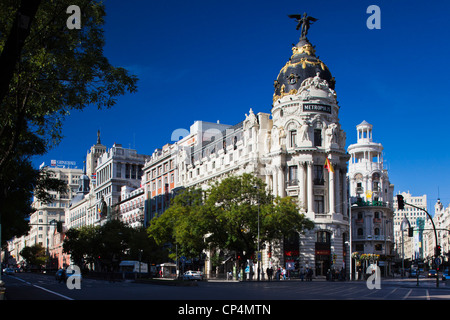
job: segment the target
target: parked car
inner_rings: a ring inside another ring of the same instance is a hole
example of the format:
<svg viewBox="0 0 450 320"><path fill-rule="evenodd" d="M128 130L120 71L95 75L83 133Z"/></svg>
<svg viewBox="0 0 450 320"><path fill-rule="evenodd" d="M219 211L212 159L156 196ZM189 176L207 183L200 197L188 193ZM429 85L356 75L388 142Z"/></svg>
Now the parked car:
<svg viewBox="0 0 450 320"><path fill-rule="evenodd" d="M199 271L186 271L183 276L183 280L202 280L203 278L203 274Z"/></svg>
<svg viewBox="0 0 450 320"><path fill-rule="evenodd" d="M436 277L436 270L429 270L428 273L428 278Z"/></svg>

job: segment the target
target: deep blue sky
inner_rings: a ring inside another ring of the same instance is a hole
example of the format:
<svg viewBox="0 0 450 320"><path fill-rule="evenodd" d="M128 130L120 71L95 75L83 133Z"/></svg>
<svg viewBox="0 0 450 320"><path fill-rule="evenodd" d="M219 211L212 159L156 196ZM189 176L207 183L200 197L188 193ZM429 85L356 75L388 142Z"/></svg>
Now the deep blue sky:
<svg viewBox="0 0 450 320"><path fill-rule="evenodd" d="M178 128L188 129L195 119L234 125L242 120L251 107L256 112L270 112L273 92L273 82L291 55L291 45L298 42L301 33L295 30L296 22L286 15L306 12L319 20L311 26L308 36L321 60L328 66L336 80L336 90L340 108L340 122L347 135L347 146L356 142L356 125L365 120L374 125L373 141L383 143L385 163L396 192L409 191L414 195L428 194L428 209L433 213L439 187L441 201L447 206L450 202L450 150L449 146L450 84L450 57L449 32L450 1L441 0L425 1L392 0L388 1L288 1L236 0L221 1L207 0L175 1L107 0L105 33L106 41L105 54L113 65L126 67L140 78L138 92L119 98L117 105L111 109L98 111L92 107L80 112L75 112L67 118L63 131L65 137L60 145L43 157L35 158L36 167L44 161L49 165L51 159L77 161L80 168L88 149L96 142L97 130L101 130L102 143L110 148L114 142L137 149L138 153L149 154L170 141L171 133ZM367 7L374 4L381 8L381 30L370 30L366 27Z"/></svg>

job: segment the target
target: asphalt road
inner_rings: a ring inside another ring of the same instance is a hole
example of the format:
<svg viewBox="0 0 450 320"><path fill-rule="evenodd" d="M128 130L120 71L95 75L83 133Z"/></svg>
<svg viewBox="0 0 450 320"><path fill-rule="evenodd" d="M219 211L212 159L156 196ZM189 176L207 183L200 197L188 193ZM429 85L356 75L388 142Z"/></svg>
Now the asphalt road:
<svg viewBox="0 0 450 320"><path fill-rule="evenodd" d="M415 279L396 279L382 280L380 289L369 289L364 281L342 282L315 281L309 282L303 282L296 280L265 282L198 282L196 286L173 286L135 283L131 281L119 282L110 282L102 280L83 279L80 289L68 289L64 282L60 283L52 276L42 274L18 273L13 276L3 275L3 279L6 285L6 300L337 300L450 300L450 284L440 282L440 287L436 288L435 279L421 279L417 288Z"/></svg>

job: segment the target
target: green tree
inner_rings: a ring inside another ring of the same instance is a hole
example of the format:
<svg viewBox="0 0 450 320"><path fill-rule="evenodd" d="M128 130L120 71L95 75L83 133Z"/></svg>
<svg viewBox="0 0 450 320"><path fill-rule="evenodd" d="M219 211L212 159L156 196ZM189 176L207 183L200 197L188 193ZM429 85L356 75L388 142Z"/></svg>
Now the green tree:
<svg viewBox="0 0 450 320"><path fill-rule="evenodd" d="M172 249L169 257L175 260L176 254L190 258L197 257L206 249L207 245L203 239L208 230L209 221L207 218L208 212L202 202L202 194L201 190L188 188L174 198L169 208L161 215L152 220L147 230L150 237L154 239L157 245L162 246L171 243Z"/></svg>
<svg viewBox="0 0 450 320"><path fill-rule="evenodd" d="M96 245L96 251L100 257L101 264L108 267L108 268L117 269L120 262L121 261L126 259L130 241L133 229L121 221L119 220L110 220L100 227L98 235L98 241Z"/></svg>
<svg viewBox="0 0 450 320"><path fill-rule="evenodd" d="M56 185L57 189L62 187L61 183L49 180L47 175L32 167L31 157L44 154L62 140L62 122L74 110L82 110L89 106L94 106L99 109L110 108L116 103L119 96L136 91L137 78L123 68L112 66L102 51L105 44L103 29L105 21L105 6L101 1L91 0L41 0L30 28L25 35L14 38L17 31L17 25L13 26L21 0L2 0L0 4L0 47L2 64L6 55L14 66L11 76L0 75L5 78L8 85L7 93L0 100L0 208L2 208L2 229L7 231L1 238L8 239L14 235L20 235L27 231L23 219L31 212L29 207L31 195L35 189L48 190ZM81 29L68 29L66 23L69 16L66 11L70 5L78 5L81 10ZM19 40L21 50L11 50L11 46L18 45ZM36 194L45 200L46 193ZM3 210L8 205L9 211ZM16 39L8 42L8 38Z"/></svg>
<svg viewBox="0 0 450 320"><path fill-rule="evenodd" d="M157 264L167 262L168 256L168 251L160 246L158 246L153 238L148 236L146 228L142 227L143 228L134 229L132 230L130 239L129 244L129 259L139 261L145 262L149 264Z"/></svg>
<svg viewBox="0 0 450 320"><path fill-rule="evenodd" d="M78 228L72 228L68 230L65 234L65 239L63 243L63 251L71 256L71 260L78 266L82 268L87 264L94 263L98 254L97 249L98 244L99 240L99 233L100 227L96 226L85 226Z"/></svg>
<svg viewBox="0 0 450 320"><path fill-rule="evenodd" d="M40 244L36 244L30 247L25 247L21 250L20 255L24 258L28 265L29 266L36 267L40 267L46 264L48 257L45 252L45 248Z"/></svg>
<svg viewBox="0 0 450 320"><path fill-rule="evenodd" d="M300 213L295 199L288 197L283 198L275 197L266 190L266 185L262 180L250 174L244 174L240 176L232 176L214 184L207 192L206 206L213 212L211 224L207 240L210 244L220 248L236 252L244 260L254 257L258 247L258 236L259 238L260 249L264 248L265 243L269 243L275 240L280 240L284 235L293 231L300 232L314 227L314 223Z"/></svg>
<svg viewBox="0 0 450 320"><path fill-rule="evenodd" d="M255 255L258 247L258 234L260 242L260 250L264 247L265 243L282 239L284 235L294 232L302 232L307 229L312 229L315 225L301 213L295 200L289 197L282 198L273 196L267 191L264 182L260 179L248 173L241 176L231 176L213 184L204 194L199 190L188 189L175 197L170 207L160 216L152 220L148 230L149 236L153 237L159 245L170 243L177 245L178 253L187 257L198 256L207 248L217 248L235 252L244 261Z"/></svg>

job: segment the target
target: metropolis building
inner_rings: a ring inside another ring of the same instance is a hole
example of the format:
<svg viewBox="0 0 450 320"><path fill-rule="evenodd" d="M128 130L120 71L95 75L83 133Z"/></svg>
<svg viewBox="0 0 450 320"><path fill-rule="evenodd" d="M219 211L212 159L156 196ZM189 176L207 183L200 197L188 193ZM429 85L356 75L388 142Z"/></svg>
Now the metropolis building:
<svg viewBox="0 0 450 320"><path fill-rule="evenodd" d="M316 56L315 48L306 37L306 32L302 32L300 40L292 49L292 54L280 71L274 85L273 103L270 113L260 112L255 114L251 108L242 121L234 125L197 121L187 130L174 131L175 135L182 135L181 139L156 150L143 167L143 183L149 203L147 215L151 218L162 212L168 203L168 197L182 187L196 186L206 189L211 181L219 180L231 175L251 173L265 181L269 191L282 197L291 196L298 200L299 211L315 223L315 228L303 234L294 233L285 237L275 244L268 245L262 255L262 271L270 266L290 268L295 265L312 268L316 276L326 275L329 269L345 270L348 262L347 246L349 235L347 180L347 164L349 157L345 150L346 136L339 122L339 110L334 89L335 80L325 63ZM211 267L207 261L204 272L209 274Z"/></svg>

